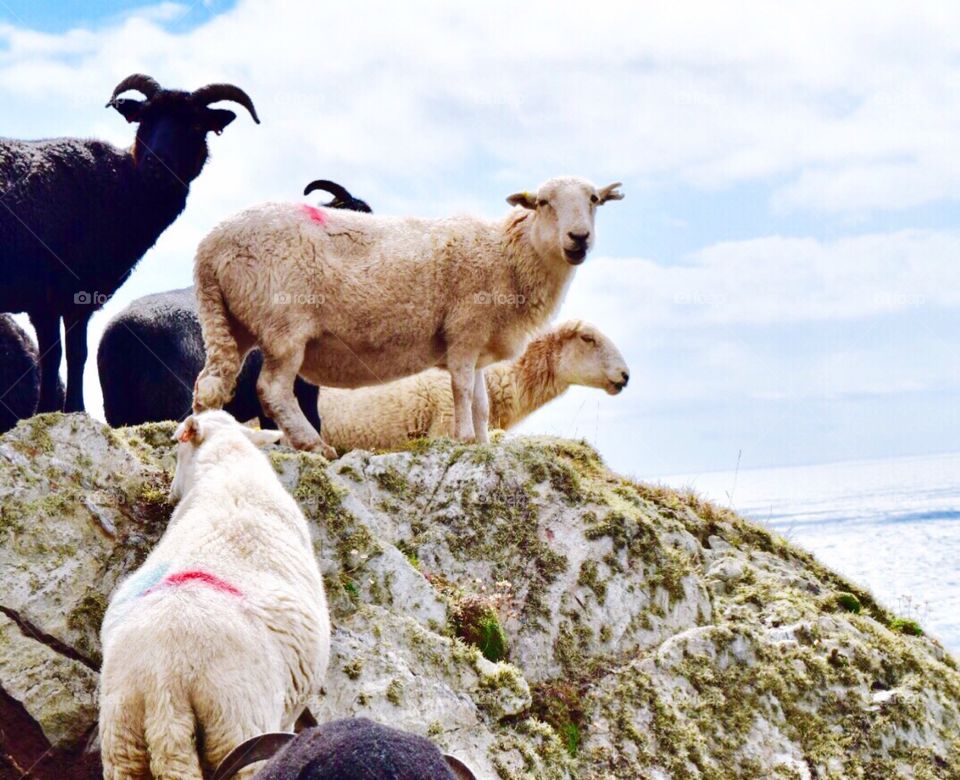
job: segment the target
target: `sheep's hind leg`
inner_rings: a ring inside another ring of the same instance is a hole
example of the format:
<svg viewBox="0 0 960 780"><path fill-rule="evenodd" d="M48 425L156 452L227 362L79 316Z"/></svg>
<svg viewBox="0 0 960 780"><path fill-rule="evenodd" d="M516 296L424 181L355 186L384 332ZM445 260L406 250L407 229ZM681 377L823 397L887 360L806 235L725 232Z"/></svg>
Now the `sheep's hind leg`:
<svg viewBox="0 0 960 780"><path fill-rule="evenodd" d="M129 694L125 697L107 695L101 705L100 728L101 758L103 765L105 780L130 780L130 778L150 778L149 757L143 732L142 707L135 703L136 695Z"/></svg>
<svg viewBox="0 0 960 780"><path fill-rule="evenodd" d="M487 394L485 378L483 369L477 368L475 372L472 405L472 419L477 443L488 443L489 402Z"/></svg>
<svg viewBox="0 0 960 780"><path fill-rule="evenodd" d="M303 359L303 345L298 349L281 356L264 353L263 365L257 384L257 392L263 409L269 417L274 420L294 448L319 452L329 459L336 458L336 451L322 440L319 434L309 422L300 407L294 392L294 384Z"/></svg>
<svg viewBox="0 0 960 780"><path fill-rule="evenodd" d="M193 401L193 411L198 412L210 409L221 409L233 399L236 393L237 381L243 366L245 357L255 341L249 331L236 321L227 324L228 336L220 341L216 348L207 352L204 365L194 382Z"/></svg>
<svg viewBox="0 0 960 780"><path fill-rule="evenodd" d="M239 368L235 372L232 363L223 369L216 365L208 358L203 368L195 380L193 395L193 412L199 412L212 409L221 409L232 400L236 385L236 378L239 373Z"/></svg>

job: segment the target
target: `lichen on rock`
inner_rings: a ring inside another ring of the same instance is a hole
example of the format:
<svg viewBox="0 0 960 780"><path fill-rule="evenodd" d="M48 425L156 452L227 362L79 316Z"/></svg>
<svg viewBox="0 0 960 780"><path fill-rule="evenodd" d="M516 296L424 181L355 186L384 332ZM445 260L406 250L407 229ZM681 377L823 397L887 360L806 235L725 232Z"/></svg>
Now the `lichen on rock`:
<svg viewBox="0 0 960 780"><path fill-rule="evenodd" d="M950 778L960 776L960 681L954 660L916 624L893 614L858 588L771 532L687 493L636 483L609 472L590 445L550 438L497 437L488 445L469 446L448 440L418 441L395 453L351 452L335 462L281 448L270 452L271 465L306 514L326 583L334 626L330 670L309 707L320 721L359 714L427 735L474 766L482 778ZM0 776L36 761L35 776L53 777L69 764L77 777L97 777L96 760L79 759L94 744L99 624L112 589L139 564L160 536L172 510L166 498L175 461L172 423L113 430L82 415L45 415L26 421L0 439L0 712L19 726L0 737Z"/></svg>

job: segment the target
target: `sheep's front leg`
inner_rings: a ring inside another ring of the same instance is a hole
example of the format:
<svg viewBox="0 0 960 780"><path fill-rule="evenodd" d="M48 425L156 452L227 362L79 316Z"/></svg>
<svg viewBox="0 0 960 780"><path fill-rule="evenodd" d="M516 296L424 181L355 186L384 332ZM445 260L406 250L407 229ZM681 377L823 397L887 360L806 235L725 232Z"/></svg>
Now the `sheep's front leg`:
<svg viewBox="0 0 960 780"><path fill-rule="evenodd" d="M30 312L29 316L36 332L38 344L41 382L39 402L37 409L38 413L62 411L62 404L59 394L59 371L62 355L60 332L60 315L45 312Z"/></svg>
<svg viewBox="0 0 960 780"><path fill-rule="evenodd" d="M475 437L473 418L473 407L475 380L475 360L470 362L448 362L448 369L451 376L451 381L454 404L454 428L455 438L462 441L473 441Z"/></svg>
<svg viewBox="0 0 960 780"><path fill-rule="evenodd" d="M329 459L336 458L336 451L322 440L318 432L312 427L298 404L294 391L294 383L303 360L303 345L301 347L282 356L267 354L264 350L263 363L257 383L257 390L261 405L266 414L276 422L293 448L319 452Z"/></svg>
<svg viewBox="0 0 960 780"><path fill-rule="evenodd" d="M321 424L318 409L319 388L298 376L294 385L294 393L300 407L311 426L322 435ZM277 425L261 410L258 418L261 429L277 430Z"/></svg>
<svg viewBox="0 0 960 780"><path fill-rule="evenodd" d="M64 408L65 412L84 412L83 385L83 372L88 355L87 336L88 323L93 311L84 311L77 315L73 315L64 318L66 337L67 377L66 396Z"/></svg>
<svg viewBox="0 0 960 780"><path fill-rule="evenodd" d="M472 420L477 443L488 443L488 435L489 404L486 387L484 369L475 369L472 405Z"/></svg>

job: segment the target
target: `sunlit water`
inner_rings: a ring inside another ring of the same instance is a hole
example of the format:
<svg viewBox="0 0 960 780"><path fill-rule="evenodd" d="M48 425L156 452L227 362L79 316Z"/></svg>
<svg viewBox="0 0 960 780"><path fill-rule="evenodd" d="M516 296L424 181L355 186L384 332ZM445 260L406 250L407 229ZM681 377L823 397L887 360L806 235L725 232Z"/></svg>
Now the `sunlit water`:
<svg viewBox="0 0 960 780"><path fill-rule="evenodd" d="M917 619L929 633L941 640L954 654L960 654L960 454L808 466L662 477L661 482L676 487L691 487L704 496L763 523L814 553L821 561L872 591L881 602L898 613Z"/></svg>

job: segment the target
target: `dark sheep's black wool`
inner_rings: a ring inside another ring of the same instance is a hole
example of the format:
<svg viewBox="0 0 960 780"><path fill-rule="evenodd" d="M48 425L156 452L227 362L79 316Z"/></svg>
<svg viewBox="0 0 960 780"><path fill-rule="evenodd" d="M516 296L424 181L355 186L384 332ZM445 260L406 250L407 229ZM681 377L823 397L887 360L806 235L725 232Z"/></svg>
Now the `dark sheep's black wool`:
<svg viewBox="0 0 960 780"><path fill-rule="evenodd" d="M199 175L209 155L205 136L212 131L219 134L237 116L229 110L208 108L211 103L227 100L241 104L259 122L252 101L242 90L230 84L212 84L191 92L164 89L151 77L136 73L120 82L107 105L138 126L133 147L123 150L101 141L70 138L33 141L0 139L0 283L0 312L27 312L36 331L41 359L39 411L83 411L82 374L87 355L86 329L90 317L125 281L138 261L185 208L190 182ZM65 403L57 404L57 381L61 358L60 319L66 331L67 387ZM145 101L118 97L131 89L144 94Z"/></svg>
<svg viewBox="0 0 960 780"><path fill-rule="evenodd" d="M36 412L40 390L40 373L37 348L28 334L10 315L0 313L0 434L14 427L19 420L29 418ZM62 406L65 390L58 374L56 380L56 397Z"/></svg>
<svg viewBox="0 0 960 780"><path fill-rule="evenodd" d="M194 287L189 287L142 297L132 302L108 323L99 345L97 360L107 422L115 427L167 420L182 420L191 410L193 385L206 360L199 321ZM256 385L262 363L262 353L254 349L247 357L237 381L234 397L224 408L240 421L259 418L261 427L275 429L274 422L264 415L257 396ZM317 410L318 388L298 377L293 388L301 408L312 425L319 431L321 422ZM352 197L341 185L323 180L324 188L336 196L328 207L370 211L368 204Z"/></svg>
<svg viewBox="0 0 960 780"><path fill-rule="evenodd" d="M132 302L109 322L99 343L97 360L106 420L113 427L169 420L182 420L191 412L193 384L205 361L205 353L193 286L142 297ZM256 383L262 363L262 355L258 349L248 355L238 379L234 399L223 408L241 422L258 417L262 428L276 428L273 422L263 414L256 391ZM298 378L294 389L301 407L310 422L319 429L320 423L317 408L318 388Z"/></svg>
<svg viewBox="0 0 960 780"><path fill-rule="evenodd" d="M8 315L0 313L0 433L6 432L16 425L18 420L32 416L36 409L39 397L40 381L36 348L27 333Z"/></svg>
<svg viewBox="0 0 960 780"><path fill-rule="evenodd" d="M257 780L457 780L437 747L428 739L379 724L363 718L336 721L303 731L255 775Z"/></svg>

